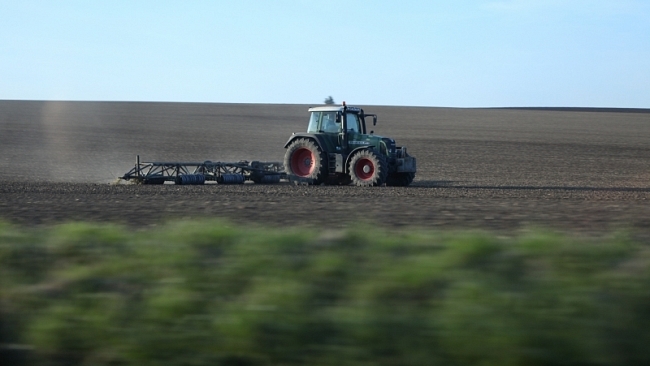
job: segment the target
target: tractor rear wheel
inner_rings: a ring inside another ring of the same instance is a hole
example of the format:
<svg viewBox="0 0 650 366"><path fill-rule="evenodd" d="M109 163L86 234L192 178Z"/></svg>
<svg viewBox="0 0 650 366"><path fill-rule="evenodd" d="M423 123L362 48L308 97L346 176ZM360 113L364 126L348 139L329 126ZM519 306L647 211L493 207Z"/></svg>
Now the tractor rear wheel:
<svg viewBox="0 0 650 366"><path fill-rule="evenodd" d="M386 181L388 173L388 165L384 156L373 150L361 150L352 156L349 162L348 168L352 183L358 186L382 186Z"/></svg>
<svg viewBox="0 0 650 366"><path fill-rule="evenodd" d="M326 179L328 175L326 163L326 155L314 141L310 139L300 138L295 140L289 145L285 154L284 161L285 170L287 174L296 176L308 180L308 183L316 185L323 183Z"/></svg>

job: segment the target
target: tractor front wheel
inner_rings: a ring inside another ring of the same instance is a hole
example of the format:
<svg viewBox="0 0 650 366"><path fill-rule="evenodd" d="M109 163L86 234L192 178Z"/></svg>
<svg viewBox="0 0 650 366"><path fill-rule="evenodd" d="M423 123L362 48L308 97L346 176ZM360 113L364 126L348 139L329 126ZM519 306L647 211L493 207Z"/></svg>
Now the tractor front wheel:
<svg viewBox="0 0 650 366"><path fill-rule="evenodd" d="M353 155L349 162L348 168L352 183L358 186L382 186L386 181L388 173L388 166L385 157L373 150L362 150Z"/></svg>
<svg viewBox="0 0 650 366"><path fill-rule="evenodd" d="M328 173L326 163L326 155L314 141L310 139L299 138L295 140L289 145L285 154L284 161L285 170L288 175L293 175L308 180L309 184L321 184L326 180Z"/></svg>

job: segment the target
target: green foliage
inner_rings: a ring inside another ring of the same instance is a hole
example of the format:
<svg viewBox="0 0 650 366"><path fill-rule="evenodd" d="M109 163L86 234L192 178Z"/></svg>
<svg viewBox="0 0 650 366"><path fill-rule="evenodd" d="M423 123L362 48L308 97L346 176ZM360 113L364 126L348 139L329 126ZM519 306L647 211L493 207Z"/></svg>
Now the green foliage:
<svg viewBox="0 0 650 366"><path fill-rule="evenodd" d="M332 96L328 96L326 99L325 97L324 104L328 105L332 105L336 103L335 102Z"/></svg>
<svg viewBox="0 0 650 366"><path fill-rule="evenodd" d="M514 238L501 238L482 233L384 232L364 228L337 232L296 229L283 230L236 227L220 222L180 222L156 230L134 231L107 225L73 224L31 231L0 224L0 346L0 361L45 365L521 365L612 365L645 364L650 361L650 247L623 235L594 239L581 239L550 233L533 233ZM28 355L19 357L8 350L17 348Z"/></svg>

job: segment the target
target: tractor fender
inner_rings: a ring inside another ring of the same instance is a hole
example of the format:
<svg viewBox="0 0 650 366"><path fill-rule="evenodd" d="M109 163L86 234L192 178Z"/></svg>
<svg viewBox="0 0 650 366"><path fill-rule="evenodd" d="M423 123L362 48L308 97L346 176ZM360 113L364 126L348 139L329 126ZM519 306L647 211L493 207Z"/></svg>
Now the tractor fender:
<svg viewBox="0 0 650 366"><path fill-rule="evenodd" d="M347 173L349 173L348 166L351 159L356 153L362 150L377 150L373 148L375 147L369 146L364 146L356 148L349 153L345 160L345 164L344 165L346 174Z"/></svg>
<svg viewBox="0 0 650 366"><path fill-rule="evenodd" d="M284 146L285 149L288 148L291 143L295 140L299 138L307 138L315 141L319 148L323 151L325 151L324 146L320 140L319 136L313 134L305 133L294 133L289 139Z"/></svg>

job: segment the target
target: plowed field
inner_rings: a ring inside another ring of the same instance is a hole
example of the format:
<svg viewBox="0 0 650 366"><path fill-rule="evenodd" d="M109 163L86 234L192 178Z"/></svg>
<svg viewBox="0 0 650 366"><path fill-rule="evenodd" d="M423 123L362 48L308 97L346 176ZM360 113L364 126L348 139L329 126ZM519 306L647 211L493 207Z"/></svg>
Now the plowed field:
<svg viewBox="0 0 650 366"><path fill-rule="evenodd" d="M234 186L160 186L114 185L116 178L132 168L137 153L143 161L232 161L247 160L282 161L285 142L291 133L305 130L307 119L307 105L0 101L0 220L31 226L78 220L119 223L136 226L159 225L170 219L218 217L246 225L300 225L338 228L362 223L393 227L414 227L510 231L533 227L591 233L597 233L623 228L650 235L650 113L646 110L465 109L373 106L364 107L368 113L378 113L379 121L374 133L394 138L418 159L418 172L413 186L405 188L382 187L376 188L245 184Z"/></svg>

